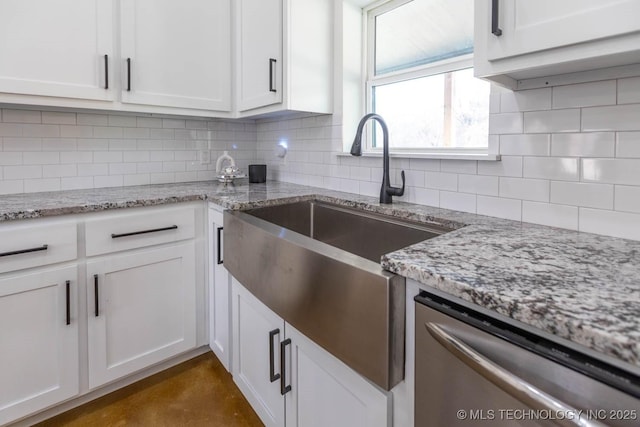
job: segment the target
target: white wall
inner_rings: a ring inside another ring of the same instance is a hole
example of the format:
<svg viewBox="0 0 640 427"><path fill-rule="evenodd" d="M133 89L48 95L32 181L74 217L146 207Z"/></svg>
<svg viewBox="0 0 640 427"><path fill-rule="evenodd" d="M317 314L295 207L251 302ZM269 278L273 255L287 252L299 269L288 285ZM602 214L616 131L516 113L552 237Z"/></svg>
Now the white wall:
<svg viewBox="0 0 640 427"><path fill-rule="evenodd" d="M0 194L62 190L210 180L215 176L215 161L223 150L229 150L239 167L244 168L254 160L256 152L256 127L254 121L157 118L148 116L93 114L82 112L60 112L6 109L0 110ZM198 151L210 151L210 164L200 164Z"/></svg>
<svg viewBox="0 0 640 427"><path fill-rule="evenodd" d="M514 92L492 87L490 137L493 144L498 144L502 159L498 162L412 159L391 159L392 181L398 186L400 168L406 172L407 190L399 200L535 223L640 240L640 77ZM341 116L296 117L278 120L261 120L257 122L258 158L268 163L269 178L375 196L379 194L383 161L379 158L340 157L335 154L343 150ZM282 140L288 141L289 153L283 162L273 155L274 146Z"/></svg>

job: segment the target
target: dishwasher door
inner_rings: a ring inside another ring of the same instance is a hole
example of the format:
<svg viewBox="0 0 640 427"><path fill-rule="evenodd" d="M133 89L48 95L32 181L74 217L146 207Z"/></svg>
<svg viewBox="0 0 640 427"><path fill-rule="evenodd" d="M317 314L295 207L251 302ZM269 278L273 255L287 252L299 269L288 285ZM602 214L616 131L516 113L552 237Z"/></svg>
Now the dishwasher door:
<svg viewBox="0 0 640 427"><path fill-rule="evenodd" d="M526 345L511 344L520 338L513 336L513 330L494 332L486 317L474 318L474 313L467 309L459 311L453 303L433 300L439 298L422 292L416 299L415 331L416 335L415 423L416 427L465 426L553 426L557 425L580 426L640 426L640 402L635 384L631 384L631 394L610 386L526 349ZM565 348L547 349L566 359ZM611 377L623 385L629 381L616 373ZM531 342L532 348L541 346L540 342Z"/></svg>

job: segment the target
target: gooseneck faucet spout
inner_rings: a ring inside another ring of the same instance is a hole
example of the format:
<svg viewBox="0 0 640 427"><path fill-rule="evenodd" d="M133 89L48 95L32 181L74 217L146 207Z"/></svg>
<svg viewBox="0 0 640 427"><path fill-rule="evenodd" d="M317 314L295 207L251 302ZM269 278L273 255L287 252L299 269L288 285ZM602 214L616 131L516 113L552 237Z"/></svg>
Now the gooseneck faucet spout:
<svg viewBox="0 0 640 427"><path fill-rule="evenodd" d="M370 119L376 120L380 123L383 133L383 179L380 194L380 204L388 204L392 203L392 196L403 196L405 187L405 176L404 171L401 172L402 186L401 188L391 186L389 175L389 138L387 125L382 117L374 113L371 113L364 116L360 121L358 125L354 141L352 145L350 153L354 156L362 156L362 134L365 123Z"/></svg>

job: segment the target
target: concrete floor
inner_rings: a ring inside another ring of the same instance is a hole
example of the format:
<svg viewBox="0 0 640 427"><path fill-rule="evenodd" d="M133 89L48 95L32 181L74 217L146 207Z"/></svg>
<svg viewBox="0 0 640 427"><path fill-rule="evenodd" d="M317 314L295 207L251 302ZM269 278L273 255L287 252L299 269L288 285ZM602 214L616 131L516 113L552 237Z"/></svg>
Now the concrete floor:
<svg viewBox="0 0 640 427"><path fill-rule="evenodd" d="M231 376L212 353L207 353L193 359L50 419L36 425L40 427L51 427L64 426L75 427L132 426L173 427L183 426L196 427L203 426L250 427L263 425L233 381Z"/></svg>

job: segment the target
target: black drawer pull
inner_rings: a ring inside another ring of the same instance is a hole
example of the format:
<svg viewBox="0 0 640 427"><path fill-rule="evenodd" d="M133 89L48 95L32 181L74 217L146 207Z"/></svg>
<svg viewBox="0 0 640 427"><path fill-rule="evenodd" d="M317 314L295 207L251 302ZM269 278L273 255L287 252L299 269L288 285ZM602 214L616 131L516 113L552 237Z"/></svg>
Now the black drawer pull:
<svg viewBox="0 0 640 427"><path fill-rule="evenodd" d="M498 37L502 35L502 31L499 27L499 0L492 0L491 23L491 30L492 34Z"/></svg>
<svg viewBox="0 0 640 427"><path fill-rule="evenodd" d="M44 251L48 249L48 245L46 244L39 247L26 249L11 251L0 253L0 257L2 257L16 255L34 252L40 251Z"/></svg>
<svg viewBox="0 0 640 427"><path fill-rule="evenodd" d="M217 264L223 264L223 260L221 254L221 237L223 229L223 227L218 227L217 230Z"/></svg>
<svg viewBox="0 0 640 427"><path fill-rule="evenodd" d="M95 317L99 317L99 291L98 274L94 274L94 299L95 313Z"/></svg>
<svg viewBox="0 0 640 427"><path fill-rule="evenodd" d="M272 92L277 92L275 86L274 80L275 74L274 66L277 62L275 58L270 58L269 61L269 91Z"/></svg>
<svg viewBox="0 0 640 427"><path fill-rule="evenodd" d="M104 56L105 80L105 87L104 87L107 91L109 88L109 83L108 64L108 56L106 53Z"/></svg>
<svg viewBox="0 0 640 427"><path fill-rule="evenodd" d="M286 380L286 357L285 352L286 346L291 344L291 339L286 339L280 343L280 363L281 375L280 379L281 391L281 395L284 395L292 389L291 384L285 386Z"/></svg>
<svg viewBox="0 0 640 427"><path fill-rule="evenodd" d="M66 288L66 325L70 325L71 321L70 299L70 282L68 279L65 284Z"/></svg>
<svg viewBox="0 0 640 427"><path fill-rule="evenodd" d="M127 66L127 91L131 91L131 58L127 58L126 60Z"/></svg>
<svg viewBox="0 0 640 427"><path fill-rule="evenodd" d="M151 229L133 232L117 234L110 234L113 239L131 236L151 233L163 231L179 229L177 225L172 225L172 226L154 229Z"/></svg>
<svg viewBox="0 0 640 427"><path fill-rule="evenodd" d="M280 373L277 374L274 372L275 368L274 342L273 340L274 336L279 335L280 331L279 329L275 329L269 332L269 354L270 360L269 358L270 373L269 371L270 378L270 382L274 382L280 378Z"/></svg>

